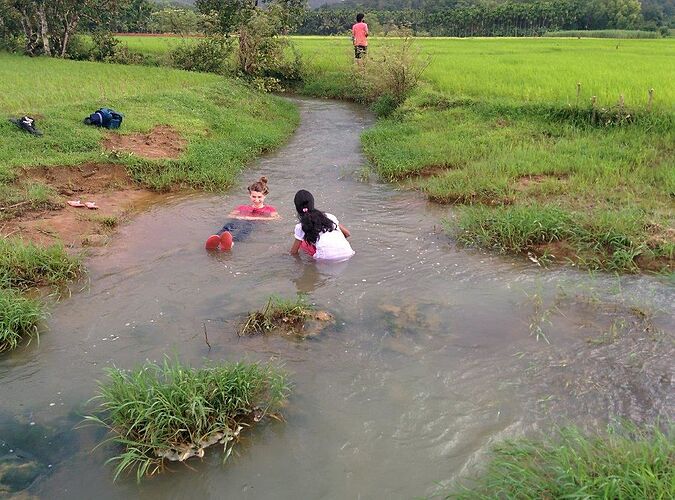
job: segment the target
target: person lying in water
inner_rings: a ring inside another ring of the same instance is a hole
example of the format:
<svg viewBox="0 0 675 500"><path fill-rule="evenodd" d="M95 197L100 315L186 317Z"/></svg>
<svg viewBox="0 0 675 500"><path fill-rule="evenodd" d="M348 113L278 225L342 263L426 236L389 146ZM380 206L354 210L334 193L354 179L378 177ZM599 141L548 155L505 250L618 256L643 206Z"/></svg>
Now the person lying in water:
<svg viewBox="0 0 675 500"><path fill-rule="evenodd" d="M325 213L315 208L313 195L305 190L301 190L296 193L294 200L299 222L295 227L293 244L290 251L290 255L298 255L300 249L317 260L326 261L344 261L356 254L347 240L350 235L349 230L339 222L335 216L329 213Z"/></svg>
<svg viewBox="0 0 675 500"><path fill-rule="evenodd" d="M269 180L263 175L259 180L250 185L248 189L250 201L250 205L240 205L230 212L228 216L236 220L227 221L221 230L207 239L205 246L207 250L217 250L230 251L235 241L240 241L246 238L253 229L253 221L280 219L279 215L274 207L270 205L265 205L265 199L269 192L267 184Z"/></svg>

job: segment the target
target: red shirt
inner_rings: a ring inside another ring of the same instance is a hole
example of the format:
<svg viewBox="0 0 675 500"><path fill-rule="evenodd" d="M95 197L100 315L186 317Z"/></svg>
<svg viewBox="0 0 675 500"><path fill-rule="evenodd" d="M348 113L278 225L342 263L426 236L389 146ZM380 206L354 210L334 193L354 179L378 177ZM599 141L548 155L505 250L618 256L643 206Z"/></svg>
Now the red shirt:
<svg viewBox="0 0 675 500"><path fill-rule="evenodd" d="M267 205L260 208L256 208L252 206L248 205L240 205L235 209L243 216L255 216L268 217L273 215L277 211L274 207Z"/></svg>
<svg viewBox="0 0 675 500"><path fill-rule="evenodd" d="M361 22L353 25L352 29L352 33L354 38L354 46L368 46L367 38L368 32L368 28L367 23Z"/></svg>

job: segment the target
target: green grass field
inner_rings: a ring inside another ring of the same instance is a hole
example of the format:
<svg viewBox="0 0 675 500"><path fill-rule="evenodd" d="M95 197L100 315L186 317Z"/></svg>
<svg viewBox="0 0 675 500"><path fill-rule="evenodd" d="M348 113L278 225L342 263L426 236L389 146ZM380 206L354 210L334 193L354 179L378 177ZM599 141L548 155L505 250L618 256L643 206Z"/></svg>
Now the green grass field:
<svg viewBox="0 0 675 500"><path fill-rule="evenodd" d="M180 185L211 189L221 189L230 185L246 163L264 151L280 144L288 137L298 122L298 115L292 105L280 99L252 92L243 86L218 76L160 68L79 62L42 58L29 58L0 54L0 113L8 117L28 114L36 117L45 137L38 139L21 132L5 120L0 123L0 130L5 140L0 145L0 178L6 182L13 179L17 167L32 167L42 165L73 165L87 161L123 163L137 180L148 187L165 189ZM112 107L126 116L120 133L146 132L159 124L171 125L188 140L187 151L177 160L152 161L128 156L111 156L104 151L100 143L104 135L103 130L83 125L81 119L102 106Z"/></svg>

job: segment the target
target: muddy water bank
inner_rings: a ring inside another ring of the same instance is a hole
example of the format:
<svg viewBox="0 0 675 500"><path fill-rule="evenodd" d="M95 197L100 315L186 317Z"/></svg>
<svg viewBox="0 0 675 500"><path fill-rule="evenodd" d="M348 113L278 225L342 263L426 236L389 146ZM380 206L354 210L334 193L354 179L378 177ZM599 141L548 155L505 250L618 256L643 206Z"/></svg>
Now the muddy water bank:
<svg viewBox="0 0 675 500"><path fill-rule="evenodd" d="M589 275L570 269L543 270L534 264L460 249L440 231L439 221L450 209L430 204L419 195L375 181L359 182L356 174L365 163L359 147L359 133L373 121L361 108L343 103L299 99L303 123L287 146L259 161L227 195L178 197L139 215L88 261L89 284L55 306L42 340L0 359L0 391L4 412L0 420L4 440L14 421L70 430L63 437L73 443L62 459L34 482L28 492L43 498L185 498L408 498L433 492L437 481L451 480L474 469L492 443L564 422L597 428L613 416L626 416L642 421L673 417L672 368L675 289L664 277ZM173 465L173 472L137 485L131 476L112 483L111 468L103 464L112 452L102 448L91 454L94 429L72 430L63 418L82 411L107 366L132 367L146 359L157 360L168 354L197 365L207 360L271 360L284 365L295 385L283 422L269 422L246 435L225 467L216 452L190 464L195 470ZM299 187L313 191L318 207L336 215L351 230L356 254L347 264L323 266L288 256L295 221L292 197ZM292 296L299 292L309 294L309 300L335 316L335 323L310 340L295 341L273 336L237 337L236 324L244 313L260 308L271 294ZM263 173L270 179L269 203L276 206L283 220L261 224L251 236L227 254L206 254L202 247L205 235L220 227L231 207L246 201L246 185ZM651 336L633 307L649 314ZM203 339L204 324L208 330L210 350Z"/></svg>

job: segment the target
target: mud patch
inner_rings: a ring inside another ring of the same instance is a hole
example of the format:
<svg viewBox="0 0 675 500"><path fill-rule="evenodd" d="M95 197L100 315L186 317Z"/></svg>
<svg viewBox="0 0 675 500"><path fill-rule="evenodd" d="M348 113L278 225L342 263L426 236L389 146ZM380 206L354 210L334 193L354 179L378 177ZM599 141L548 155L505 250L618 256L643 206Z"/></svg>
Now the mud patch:
<svg viewBox="0 0 675 500"><path fill-rule="evenodd" d="M124 152L131 153L144 158L151 159L171 159L178 158L185 149L186 142L176 130L169 126L161 125L156 127L147 134L138 133L126 134L111 133L107 135L102 144L105 149L114 152Z"/></svg>
<svg viewBox="0 0 675 500"><path fill-rule="evenodd" d="M46 210L28 210L0 225L0 234L5 237L10 236L19 237L27 241L47 245L59 241L71 248L79 248L86 245L104 245L112 229L131 212L136 211L160 199L160 195L139 187L134 184L123 166L111 164L96 164L90 163L72 167L43 167L24 170L18 182L38 182L51 187L57 194L51 204L54 209ZM76 208L67 205L66 200L94 201L99 209Z"/></svg>
<svg viewBox="0 0 675 500"><path fill-rule="evenodd" d="M515 184L515 190L525 190L531 187L539 185L543 183L548 180L563 181L566 179L565 175L536 174L535 174L533 175L529 175L518 178Z"/></svg>

